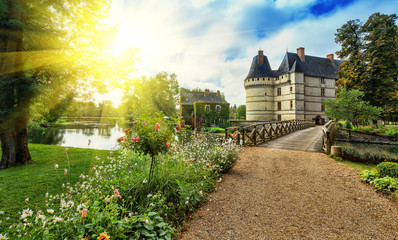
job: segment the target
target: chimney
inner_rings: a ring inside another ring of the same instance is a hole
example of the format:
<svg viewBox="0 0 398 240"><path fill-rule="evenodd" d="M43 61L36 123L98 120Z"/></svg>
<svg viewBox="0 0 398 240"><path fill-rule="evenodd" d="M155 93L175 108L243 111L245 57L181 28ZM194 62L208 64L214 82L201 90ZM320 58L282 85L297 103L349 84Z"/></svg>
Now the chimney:
<svg viewBox="0 0 398 240"><path fill-rule="evenodd" d="M205 89L204 94L204 96L207 96L210 92L210 90L209 89Z"/></svg>
<svg viewBox="0 0 398 240"><path fill-rule="evenodd" d="M221 98L220 91L218 89L216 94L217 96L217 97Z"/></svg>
<svg viewBox="0 0 398 240"><path fill-rule="evenodd" d="M305 61L305 52L303 47L299 47L301 48L297 48L297 54L299 57L301 61Z"/></svg>
<svg viewBox="0 0 398 240"><path fill-rule="evenodd" d="M332 63L334 63L334 54L328 54L327 57L331 62Z"/></svg>
<svg viewBox="0 0 398 240"><path fill-rule="evenodd" d="M263 64L263 50L259 50L258 53L258 65Z"/></svg>

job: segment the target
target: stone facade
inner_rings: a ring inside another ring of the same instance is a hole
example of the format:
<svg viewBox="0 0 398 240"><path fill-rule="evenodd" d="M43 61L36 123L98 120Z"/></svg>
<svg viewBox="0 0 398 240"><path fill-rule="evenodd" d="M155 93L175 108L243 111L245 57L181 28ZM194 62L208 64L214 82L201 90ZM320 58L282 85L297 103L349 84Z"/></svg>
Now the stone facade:
<svg viewBox="0 0 398 240"><path fill-rule="evenodd" d="M338 60L334 60L333 54L328 55L327 58L322 58L304 55L304 48L298 48L297 53L286 53L286 54L278 70L271 70L267 57L263 55L263 51L259 51L258 55L254 57L249 73L244 82L244 86L246 90L246 119L250 121L272 121L298 119L311 119L316 120L317 124L324 124L326 119L322 105L322 102L329 98L335 98L335 83L337 76L338 67L342 62Z"/></svg>

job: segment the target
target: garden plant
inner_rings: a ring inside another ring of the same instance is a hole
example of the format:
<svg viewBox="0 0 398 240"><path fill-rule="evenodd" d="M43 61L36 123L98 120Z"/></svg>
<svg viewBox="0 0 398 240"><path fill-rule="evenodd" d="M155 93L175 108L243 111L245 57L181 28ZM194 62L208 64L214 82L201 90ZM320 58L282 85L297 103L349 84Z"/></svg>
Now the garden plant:
<svg viewBox="0 0 398 240"><path fill-rule="evenodd" d="M180 228L180 223L205 200L206 193L213 190L215 182L221 180L221 174L231 168L237 156L239 149L234 145L227 143L220 143L219 138L203 135L185 135L185 131L178 122L171 120L165 120L161 114L154 117L132 121L130 127L125 130L126 135L118 139L121 149L111 154L107 159L97 158L88 172L81 173L79 181L73 185L66 181L60 186L62 193L58 194L46 193L43 197L44 209L30 204L26 199L26 207L18 213L0 211L0 219L3 220L11 214L18 214L18 222L10 223L7 229L0 233L0 239L170 239ZM52 167L55 174L69 175L68 169L60 171L57 164Z"/></svg>

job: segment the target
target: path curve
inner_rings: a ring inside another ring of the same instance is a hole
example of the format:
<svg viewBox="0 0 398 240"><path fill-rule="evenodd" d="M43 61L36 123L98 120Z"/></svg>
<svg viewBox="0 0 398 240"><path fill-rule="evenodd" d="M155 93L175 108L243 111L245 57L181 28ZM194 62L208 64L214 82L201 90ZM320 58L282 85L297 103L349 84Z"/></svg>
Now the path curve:
<svg viewBox="0 0 398 240"><path fill-rule="evenodd" d="M321 153L304 152L254 147L248 147L241 152L236 165L228 174L224 175L223 180L217 187L217 191L210 194L208 203L204 205L202 209L195 214L195 219L188 223L187 231L182 236L183 240L200 239L370 239L398 239L398 206L374 191L371 187L360 182L358 174L353 170Z"/></svg>

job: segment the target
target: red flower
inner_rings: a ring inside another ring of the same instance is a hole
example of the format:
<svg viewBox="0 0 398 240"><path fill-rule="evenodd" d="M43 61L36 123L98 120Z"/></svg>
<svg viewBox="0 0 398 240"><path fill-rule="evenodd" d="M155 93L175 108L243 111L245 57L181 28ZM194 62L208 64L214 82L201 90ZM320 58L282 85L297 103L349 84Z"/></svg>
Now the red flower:
<svg viewBox="0 0 398 240"><path fill-rule="evenodd" d="M123 137L121 137L117 139L117 142L120 143L122 141Z"/></svg>
<svg viewBox="0 0 398 240"><path fill-rule="evenodd" d="M132 130L129 130L129 133L132 133Z"/></svg>
<svg viewBox="0 0 398 240"><path fill-rule="evenodd" d="M170 145L170 141L169 143L167 140L166 147L169 147Z"/></svg>
<svg viewBox="0 0 398 240"><path fill-rule="evenodd" d="M82 212L82 213L81 217L84 218L86 217L87 213L87 209L83 209Z"/></svg>
<svg viewBox="0 0 398 240"><path fill-rule="evenodd" d="M127 128L123 130L124 133L128 133L129 129L128 130Z"/></svg>
<svg viewBox="0 0 398 240"><path fill-rule="evenodd" d="M130 121L130 124L133 125L135 123L132 121Z"/></svg>
<svg viewBox="0 0 398 240"><path fill-rule="evenodd" d="M148 123L144 122L143 121L143 125L146 125Z"/></svg>
<svg viewBox="0 0 398 240"><path fill-rule="evenodd" d="M181 124L179 123L177 123L177 128L175 129L178 133L181 129Z"/></svg>
<svg viewBox="0 0 398 240"><path fill-rule="evenodd" d="M135 142L136 140L137 139L133 137L132 140L132 142Z"/></svg>
<svg viewBox="0 0 398 240"><path fill-rule="evenodd" d="M125 136L123 139L124 142L127 142L127 138Z"/></svg>
<svg viewBox="0 0 398 240"><path fill-rule="evenodd" d="M139 142L140 141L140 137L138 135L136 138L136 142Z"/></svg>
<svg viewBox="0 0 398 240"><path fill-rule="evenodd" d="M155 125L155 130L158 131L160 127L160 125L161 124L157 123Z"/></svg>

